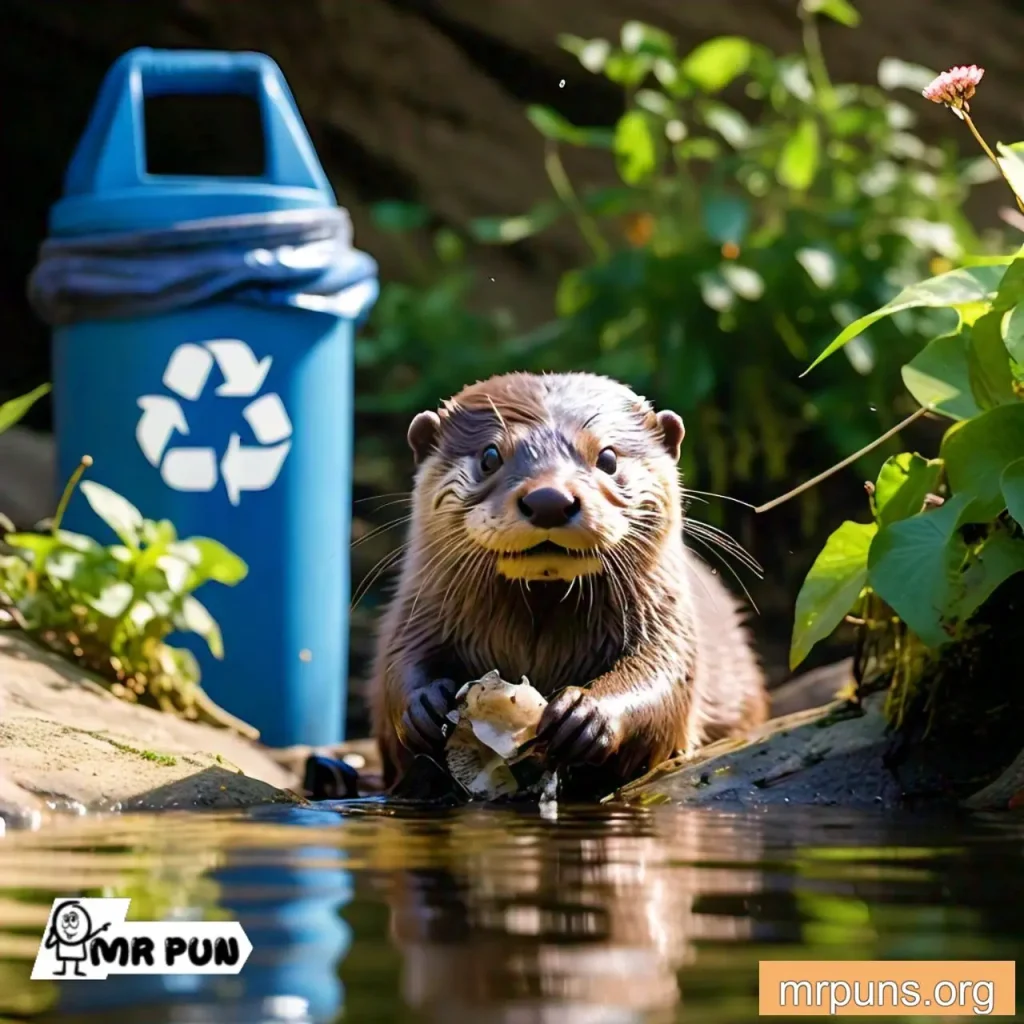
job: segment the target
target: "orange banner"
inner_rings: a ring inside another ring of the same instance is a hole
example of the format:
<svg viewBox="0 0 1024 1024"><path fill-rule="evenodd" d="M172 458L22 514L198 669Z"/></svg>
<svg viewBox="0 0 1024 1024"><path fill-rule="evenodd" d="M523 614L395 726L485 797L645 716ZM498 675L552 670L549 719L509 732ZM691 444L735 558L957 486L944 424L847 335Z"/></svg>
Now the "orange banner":
<svg viewBox="0 0 1024 1024"><path fill-rule="evenodd" d="M802 1016L855 1015L951 1017L968 1015L1015 1016L1015 961L759 961L759 1014L765 1016Z"/></svg>

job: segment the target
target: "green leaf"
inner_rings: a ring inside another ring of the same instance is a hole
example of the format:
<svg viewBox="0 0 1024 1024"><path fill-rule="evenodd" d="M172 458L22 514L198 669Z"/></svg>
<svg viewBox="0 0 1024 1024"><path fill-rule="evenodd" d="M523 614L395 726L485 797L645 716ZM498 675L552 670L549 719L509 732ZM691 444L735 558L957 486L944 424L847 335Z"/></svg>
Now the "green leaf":
<svg viewBox="0 0 1024 1024"><path fill-rule="evenodd" d="M806 247L796 251L796 259L817 287L826 291L834 286L838 275L835 256L832 252L820 247Z"/></svg>
<svg viewBox="0 0 1024 1024"><path fill-rule="evenodd" d="M946 464L947 477L953 493L976 499L980 505L973 510L979 518L975 521L983 522L998 515L1005 507L1001 484L1002 474L1010 464L1019 459L1024 451L1024 403L993 408L961 424L944 436L940 453Z"/></svg>
<svg viewBox="0 0 1024 1024"><path fill-rule="evenodd" d="M741 149L748 144L751 133L751 128L748 122L739 112L724 104L715 102L707 102L701 106L701 113L706 125L720 135L730 145L735 149Z"/></svg>
<svg viewBox="0 0 1024 1024"><path fill-rule="evenodd" d="M751 220L751 206L746 200L724 193L714 193L706 197L701 205L705 229L710 239L718 244L731 243L739 245L744 239Z"/></svg>
<svg viewBox="0 0 1024 1024"><path fill-rule="evenodd" d="M1019 253L1011 258L1003 273L992 305L994 309L1003 312L1017 305L1024 297L1024 259Z"/></svg>
<svg viewBox="0 0 1024 1024"><path fill-rule="evenodd" d="M782 149L776 169L776 176L781 184L796 191L804 191L809 188L817 172L820 158L820 137L817 122L810 118L805 118L799 124Z"/></svg>
<svg viewBox="0 0 1024 1024"><path fill-rule="evenodd" d="M430 211L421 204L398 201L381 201L370 206L371 217L376 226L385 231L400 233L423 227L430 221Z"/></svg>
<svg viewBox="0 0 1024 1024"><path fill-rule="evenodd" d="M657 57L674 58L676 54L674 38L666 32L644 23L635 20L624 23L621 32L621 44L624 51L631 54L644 53Z"/></svg>
<svg viewBox="0 0 1024 1024"><path fill-rule="evenodd" d="M653 173L657 167L658 157L656 135L652 128L649 116L639 111L629 111L620 118L616 126L614 148L620 175L624 182L633 185L639 184Z"/></svg>
<svg viewBox="0 0 1024 1024"><path fill-rule="evenodd" d="M59 541L50 534L29 533L9 533L4 539L9 546L16 549L30 552L37 558L36 565L41 566L43 562L58 545Z"/></svg>
<svg viewBox="0 0 1024 1024"><path fill-rule="evenodd" d="M1000 485L1003 497L1008 513L1019 524L1024 528L1024 456L1011 463L1005 468L1001 476Z"/></svg>
<svg viewBox="0 0 1024 1024"><path fill-rule="evenodd" d="M102 616L112 619L119 619L129 607L134 595L134 590L131 584L126 582L113 582L102 588L98 598L87 601L89 605Z"/></svg>
<svg viewBox="0 0 1024 1024"><path fill-rule="evenodd" d="M968 495L958 494L936 509L894 522L880 530L872 543L868 559L868 581L872 588L928 646L937 647L948 638L942 624L942 617L966 553L966 546L957 534L961 516L972 500Z"/></svg>
<svg viewBox="0 0 1024 1024"><path fill-rule="evenodd" d="M586 70L596 74L602 71L611 51L611 45L608 40L596 38L588 39L568 34L564 34L557 37L559 46L575 56Z"/></svg>
<svg viewBox="0 0 1024 1024"><path fill-rule="evenodd" d="M629 54L624 52L613 52L608 57L604 67L604 74L611 81L628 88L635 87L643 81L657 62L656 58L646 53Z"/></svg>
<svg viewBox="0 0 1024 1024"><path fill-rule="evenodd" d="M134 602L129 611L128 615L128 619L137 630L143 630L157 615L156 611L148 601L139 600Z"/></svg>
<svg viewBox="0 0 1024 1024"><path fill-rule="evenodd" d="M80 552L66 549L59 549L50 554L45 561L45 568L46 574L52 581L69 582L80 574L87 560L86 556Z"/></svg>
<svg viewBox="0 0 1024 1024"><path fill-rule="evenodd" d="M901 369L903 383L920 405L958 420L970 419L981 411L972 393L967 340L962 333L935 338Z"/></svg>
<svg viewBox="0 0 1024 1024"><path fill-rule="evenodd" d="M189 559L198 576L203 580L213 580L225 585L234 585L246 578L249 569L245 561L221 543L213 539L204 537L193 537L172 548L172 553Z"/></svg>
<svg viewBox="0 0 1024 1024"><path fill-rule="evenodd" d="M539 204L528 214L506 218L477 218L470 223L469 229L475 240L484 243L497 243L510 244L539 233L557 221L566 211L565 205L556 200Z"/></svg>
<svg viewBox="0 0 1024 1024"><path fill-rule="evenodd" d="M867 580L867 562L869 549L878 527L873 523L865 524L846 521L831 535L809 571L797 598L789 662L791 670L796 668L806 657L815 644L829 636L854 606Z"/></svg>
<svg viewBox="0 0 1024 1024"><path fill-rule="evenodd" d="M1004 346L1012 359L1019 363L1024 363L1024 303L1015 306L1005 314L1001 322L1001 332Z"/></svg>
<svg viewBox="0 0 1024 1024"><path fill-rule="evenodd" d="M1018 151L1001 143L996 143L999 154L998 160L1009 185L1020 200L1024 202L1024 160Z"/></svg>
<svg viewBox="0 0 1024 1024"><path fill-rule="evenodd" d="M721 151L721 146L716 140L706 137L687 138L675 147L675 152L680 160L685 161L690 159L712 161L718 158Z"/></svg>
<svg viewBox="0 0 1024 1024"><path fill-rule="evenodd" d="M968 339L968 361L971 390L979 406L984 409L990 409L1000 405L1018 402L1013 387L1013 378L1007 350L1001 335L1002 314L993 312L980 317L972 326L962 328Z"/></svg>
<svg viewBox="0 0 1024 1024"><path fill-rule="evenodd" d="M143 524L143 517L139 510L126 499L112 490L94 481L83 481L79 487L95 513L109 526L123 543L134 551L138 550L140 543L140 534Z"/></svg>
<svg viewBox="0 0 1024 1024"><path fill-rule="evenodd" d="M61 529L56 532L56 539L63 545L87 554L99 555L104 552L105 548L92 538L85 535Z"/></svg>
<svg viewBox="0 0 1024 1024"><path fill-rule="evenodd" d="M593 289L581 270L572 270L566 272L560 279L556 292L555 302L556 314L560 317L568 317L572 316L587 305L593 296Z"/></svg>
<svg viewBox="0 0 1024 1024"><path fill-rule="evenodd" d="M192 568L188 561L178 556L171 554L163 554L156 560L155 565L164 575L168 588L172 593L180 595L186 592L189 588L189 583L192 573Z"/></svg>
<svg viewBox="0 0 1024 1024"><path fill-rule="evenodd" d="M916 454L902 453L885 460L876 480L874 498L876 517L881 526L921 513L925 497L935 489L942 467L942 460L927 460Z"/></svg>
<svg viewBox="0 0 1024 1024"><path fill-rule="evenodd" d="M764 295L764 279L754 270L737 263L729 261L721 264L718 272L735 294L748 301L757 301Z"/></svg>
<svg viewBox="0 0 1024 1024"><path fill-rule="evenodd" d="M0 405L0 433L4 432L23 418L34 404L41 398L50 392L52 386L47 382L27 394L10 400Z"/></svg>
<svg viewBox="0 0 1024 1024"><path fill-rule="evenodd" d="M212 655L218 659L223 658L223 644L221 632L218 625L209 612L194 596L189 595L182 603L182 620L185 628L200 636L206 641Z"/></svg>
<svg viewBox="0 0 1024 1024"><path fill-rule="evenodd" d="M958 308L970 304L988 301L995 297L1006 268L1001 265L984 265L956 269L906 288L887 304L849 324L823 351L804 372L805 374L876 322L901 311L918 308Z"/></svg>
<svg viewBox="0 0 1024 1024"><path fill-rule="evenodd" d="M681 68L684 76L704 91L710 93L719 92L749 68L754 53L753 45L748 39L737 36L721 36L707 41L696 48L684 59Z"/></svg>
<svg viewBox="0 0 1024 1024"><path fill-rule="evenodd" d="M652 89L642 89L637 91L634 100L638 107L658 117L668 120L675 116L675 107L671 100L662 92Z"/></svg>
<svg viewBox="0 0 1024 1024"><path fill-rule="evenodd" d="M585 134L583 130L563 117L550 107L539 105L529 105L526 110L526 116L538 131L545 137L554 141L563 142L574 145L585 145Z"/></svg>
<svg viewBox="0 0 1024 1024"><path fill-rule="evenodd" d="M860 23L860 14L849 0L803 0L803 7L809 13L820 13L848 27L857 27Z"/></svg>
<svg viewBox="0 0 1024 1024"><path fill-rule="evenodd" d="M1004 529L999 528L993 531L977 551L973 552L955 581L943 615L943 628L947 635L956 637L973 615L1002 583L1016 573L1024 571L1024 540L1013 537Z"/></svg>

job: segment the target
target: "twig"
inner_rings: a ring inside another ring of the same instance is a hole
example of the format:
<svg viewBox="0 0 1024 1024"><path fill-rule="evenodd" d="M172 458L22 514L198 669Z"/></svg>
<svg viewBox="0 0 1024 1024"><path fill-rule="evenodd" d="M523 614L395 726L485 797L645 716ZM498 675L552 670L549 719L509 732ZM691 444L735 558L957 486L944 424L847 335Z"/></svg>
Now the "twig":
<svg viewBox="0 0 1024 1024"><path fill-rule="evenodd" d="M837 472L845 468L873 450L926 414L929 410L922 406L898 424L847 458L781 496L753 509L755 513L761 513L772 509L808 490Z"/></svg>

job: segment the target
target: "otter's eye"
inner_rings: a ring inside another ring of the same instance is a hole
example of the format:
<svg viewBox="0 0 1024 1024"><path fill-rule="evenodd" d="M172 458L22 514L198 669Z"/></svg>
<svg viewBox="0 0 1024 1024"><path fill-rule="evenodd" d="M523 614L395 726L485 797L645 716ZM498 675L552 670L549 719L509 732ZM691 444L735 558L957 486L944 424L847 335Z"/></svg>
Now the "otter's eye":
<svg viewBox="0 0 1024 1024"><path fill-rule="evenodd" d="M491 445L483 450L480 462L480 467L483 472L488 475L492 474L500 468L503 462L501 455L496 446Z"/></svg>
<svg viewBox="0 0 1024 1024"><path fill-rule="evenodd" d="M617 457L614 449L609 447L602 450L598 456L596 463L598 469L610 475L615 473L617 468Z"/></svg>

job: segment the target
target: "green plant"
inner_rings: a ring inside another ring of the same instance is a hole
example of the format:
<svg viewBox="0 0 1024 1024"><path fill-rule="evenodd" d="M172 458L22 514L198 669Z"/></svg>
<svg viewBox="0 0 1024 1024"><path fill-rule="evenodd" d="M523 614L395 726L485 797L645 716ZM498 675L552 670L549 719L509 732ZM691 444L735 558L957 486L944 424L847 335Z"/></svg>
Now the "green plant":
<svg viewBox="0 0 1024 1024"><path fill-rule="evenodd" d="M564 35L559 42L588 69L621 87L625 109L613 128L578 127L549 107L530 106L526 114L546 140L545 163L555 196L523 216L479 221L473 226L478 241L515 243L569 216L592 253L590 263L564 274L556 293L557 321L517 341L517 364L529 369L589 368L621 378L695 422L701 445L687 449L690 465L717 492L760 474L777 481L794 471L794 447L826 437L833 451L855 450L902 417L890 372L941 319L932 308L917 307L874 325L844 349L856 374L829 367L810 383L795 383L792 374L846 322L887 300L930 267L944 267L977 241L959 210L978 165L957 166L951 147L930 147L912 133L914 114L890 92L922 81L925 70L891 60L882 63L878 87L832 83L821 50L816 18L825 15L852 27L859 16L846 0L803 0L798 9L804 28L804 52L780 57L739 35L711 39L683 56L667 33L636 21L624 24L619 43ZM564 148L605 149L614 161L621 184L596 190L576 190L561 160Z"/></svg>
<svg viewBox="0 0 1024 1024"><path fill-rule="evenodd" d="M0 405L0 433L3 433L22 419L36 402L50 392L51 388L50 384L46 382L27 394L10 400Z"/></svg>
<svg viewBox="0 0 1024 1024"><path fill-rule="evenodd" d="M1004 581L1024 570L1024 251L954 269L911 286L877 310L850 323L811 364L814 368L873 324L912 308L941 308L955 312L958 322L951 332L938 334L902 367L902 381L921 409L950 420L936 459L905 452L887 459L870 490L871 521L843 523L831 536L810 571L798 598L790 661L794 667L852 611L865 629L888 635L888 668L898 716L908 689L920 679L924 666L976 633L976 614ZM965 103L983 72L963 67L944 74L924 93L958 112L980 139ZM1024 201L1024 146L998 146L998 157L980 140L1019 201Z"/></svg>
<svg viewBox="0 0 1024 1024"><path fill-rule="evenodd" d="M405 233L427 226L431 217L423 206L395 201L376 204L370 211L378 227L393 233L401 243L409 280L385 282L371 314L366 335L356 341L356 366L362 380L356 398L357 410L364 413L408 413L432 406L466 382L488 376L509 359L503 347L511 337L512 318L504 311L477 312L469 306L478 279L467 262L464 239L445 227L433 233L433 252L428 258L419 254Z"/></svg>
<svg viewBox="0 0 1024 1024"><path fill-rule="evenodd" d="M216 658L224 656L219 626L193 592L209 580L232 586L246 577L246 563L220 543L205 536L179 539L172 522L147 520L128 500L96 482L85 481L80 488L96 514L114 531L120 542L106 546L87 536L59 527L69 496L91 460L86 457L66 489L51 527L47 532L6 533L6 553L0 551L0 617L38 641L102 677L118 696L182 715L252 732L213 704L199 688L200 670L191 651L169 645L165 639L175 631L201 635Z"/></svg>

